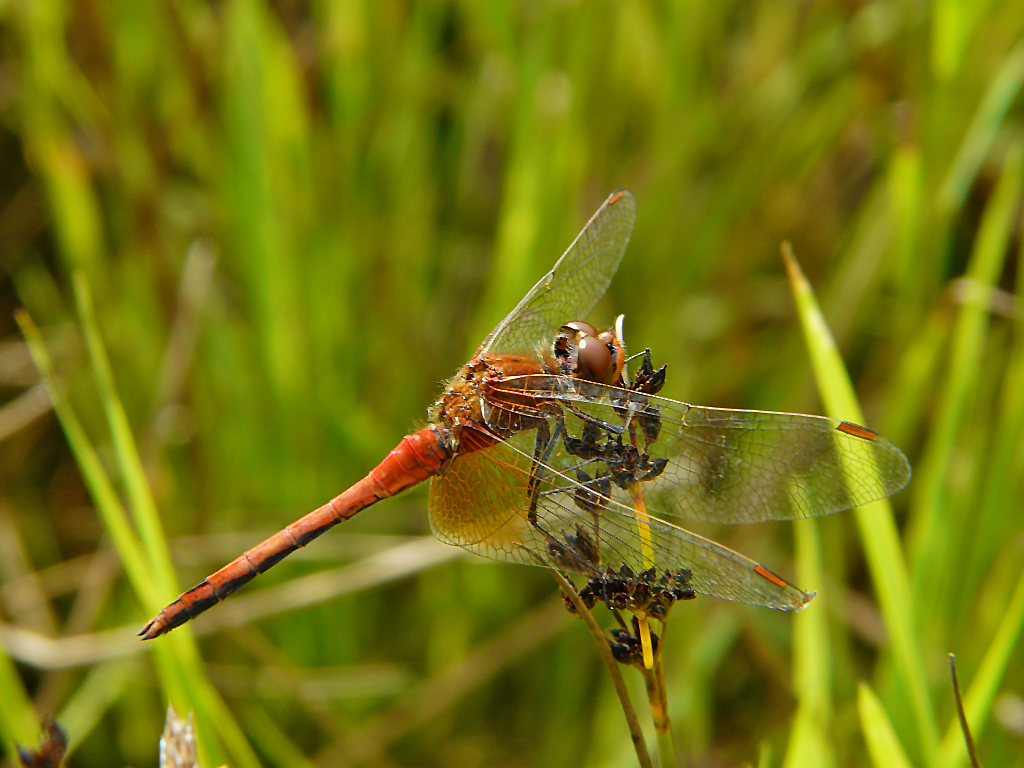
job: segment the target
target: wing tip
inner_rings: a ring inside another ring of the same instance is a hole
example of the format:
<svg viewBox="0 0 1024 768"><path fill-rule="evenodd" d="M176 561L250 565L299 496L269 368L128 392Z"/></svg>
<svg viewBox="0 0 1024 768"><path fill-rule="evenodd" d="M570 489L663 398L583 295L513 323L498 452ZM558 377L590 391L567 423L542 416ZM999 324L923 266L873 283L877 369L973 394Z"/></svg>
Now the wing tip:
<svg viewBox="0 0 1024 768"><path fill-rule="evenodd" d="M804 609L818 592L805 592L782 578L760 564L755 564L752 571L783 591L784 596L788 599L782 605L769 605L782 610L798 612Z"/></svg>
<svg viewBox="0 0 1024 768"><path fill-rule="evenodd" d="M628 189L620 188L611 193L604 204L607 206L612 206L624 199L629 200L635 200L634 196Z"/></svg>
<svg viewBox="0 0 1024 768"><path fill-rule="evenodd" d="M802 602L798 605L795 606L791 609L795 612L799 612L803 611L817 594L817 591L807 592L801 594L803 595Z"/></svg>
<svg viewBox="0 0 1024 768"><path fill-rule="evenodd" d="M767 604L767 607L789 613L800 613L806 608L814 597L818 594L816 591L810 592L804 592L798 588L791 585L786 585L796 593L796 599L782 604Z"/></svg>

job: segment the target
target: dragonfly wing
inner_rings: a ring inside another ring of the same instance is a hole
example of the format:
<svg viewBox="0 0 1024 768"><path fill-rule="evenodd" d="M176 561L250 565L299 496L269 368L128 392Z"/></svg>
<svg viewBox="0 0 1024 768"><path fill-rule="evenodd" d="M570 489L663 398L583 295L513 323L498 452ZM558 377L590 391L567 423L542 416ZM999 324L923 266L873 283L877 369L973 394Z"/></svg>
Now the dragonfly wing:
<svg viewBox="0 0 1024 768"><path fill-rule="evenodd" d="M533 287L516 307L485 339L478 353L516 354L533 353L537 345L549 346L560 327L566 322L585 319L606 291L620 263L632 233L636 216L636 201L629 191L621 190L614 193L604 202L552 269Z"/></svg>
<svg viewBox="0 0 1024 768"><path fill-rule="evenodd" d="M665 416L666 428L659 442L673 465L664 480L658 507L687 518L727 523L743 523L804 518L827 515L891 496L906 487L911 478L911 467L904 453L885 437L849 422L812 415L706 408L659 400L657 406Z"/></svg>
<svg viewBox="0 0 1024 768"><path fill-rule="evenodd" d="M544 466L536 463L538 432L532 429L485 449L459 456L444 475L432 480L429 505L431 526L438 538L493 559L560 569L590 578L627 564L636 574L653 567L657 576L689 570L689 586L700 594L785 610L800 609L811 597L748 558L714 542L633 508L629 493L612 485L606 497L594 493L594 484L583 485L575 479L578 459L566 453L557 434Z"/></svg>
<svg viewBox="0 0 1024 768"><path fill-rule="evenodd" d="M436 537L445 543L460 546L490 558L530 565L538 564L521 546L528 537L528 486L531 460L499 444L457 456L445 473L432 479L428 505L431 528Z"/></svg>
<svg viewBox="0 0 1024 768"><path fill-rule="evenodd" d="M709 408L558 376L511 377L494 389L492 400L500 404L503 391L522 396L547 397L562 403L567 434L580 435L585 423L604 425L602 440L611 441L620 433L627 443L632 438L652 462L664 462L659 474L644 484L648 506L662 514L718 523L744 523L823 516L890 496L908 485L912 471L906 457L891 441L867 429L847 422L813 415Z"/></svg>

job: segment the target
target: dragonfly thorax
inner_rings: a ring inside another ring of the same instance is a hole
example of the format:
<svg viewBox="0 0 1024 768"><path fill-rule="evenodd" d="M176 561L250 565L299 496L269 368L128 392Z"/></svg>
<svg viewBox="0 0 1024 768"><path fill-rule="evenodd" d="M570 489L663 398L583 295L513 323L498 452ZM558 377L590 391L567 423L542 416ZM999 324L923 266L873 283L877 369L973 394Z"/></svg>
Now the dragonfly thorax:
<svg viewBox="0 0 1024 768"><path fill-rule="evenodd" d="M472 451L481 449L524 430L536 428L541 420L558 408L551 396L530 390L529 383L534 376L550 377L543 386L550 388L559 375L600 384L621 385L625 361L625 348L612 330L600 332L588 322L574 321L562 325L548 350L538 350L537 355L493 354L477 354L449 381L442 395L430 410L429 421L442 424L451 436L456 450Z"/></svg>
<svg viewBox="0 0 1024 768"><path fill-rule="evenodd" d="M478 450L526 429L535 428L538 420L532 414L550 409L548 398L532 393L504 395L498 403L489 402L496 384L506 379L511 378L554 373L549 365L531 357L512 355L485 355L474 356L446 385L445 390L429 412L430 421L446 427L460 451Z"/></svg>

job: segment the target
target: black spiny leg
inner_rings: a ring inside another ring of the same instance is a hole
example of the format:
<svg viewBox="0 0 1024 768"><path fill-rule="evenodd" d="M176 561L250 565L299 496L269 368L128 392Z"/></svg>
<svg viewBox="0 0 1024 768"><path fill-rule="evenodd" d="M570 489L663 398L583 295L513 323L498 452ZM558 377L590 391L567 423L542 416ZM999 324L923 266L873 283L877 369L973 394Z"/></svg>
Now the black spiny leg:
<svg viewBox="0 0 1024 768"><path fill-rule="evenodd" d="M564 542L560 541L540 524L537 510L541 493L542 472L546 469L547 464L564 428L561 418L556 423L553 435L546 421L539 424L535 445L534 456L528 483L529 507L527 517L529 522L547 541L546 548L548 556L558 567L571 572L596 572L596 566L600 559L599 550L581 526L577 526L576 535L566 535Z"/></svg>
<svg viewBox="0 0 1024 768"><path fill-rule="evenodd" d="M537 506L539 498L541 477L540 473L551 453L557 433L561 431L561 422L556 428L556 434L553 440L547 421L542 421L539 426L537 432L533 462L528 483L528 494L530 501L528 519L531 524L539 528L537 518Z"/></svg>

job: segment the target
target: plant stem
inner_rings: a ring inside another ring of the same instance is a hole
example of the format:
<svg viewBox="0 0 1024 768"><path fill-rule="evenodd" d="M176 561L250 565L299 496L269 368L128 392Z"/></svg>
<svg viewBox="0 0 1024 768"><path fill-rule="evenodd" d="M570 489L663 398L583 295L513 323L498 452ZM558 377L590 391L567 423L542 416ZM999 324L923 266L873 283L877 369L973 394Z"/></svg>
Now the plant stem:
<svg viewBox="0 0 1024 768"><path fill-rule="evenodd" d="M604 633L589 610L579 597L572 584L558 571L551 571L564 593L573 604L577 613L584 621L594 638L601 656L607 667L624 713L640 766L644 768L654 768L651 760L635 710L632 704L618 665L612 654Z"/></svg>
<svg viewBox="0 0 1024 768"><path fill-rule="evenodd" d="M663 621L661 625L661 638L657 649L654 655L654 664L652 669L642 669L653 721L657 736L660 765L664 768L672 768L676 765L674 746L667 703L667 694L664 677L663 657L661 652L664 642L664 636L668 625Z"/></svg>

